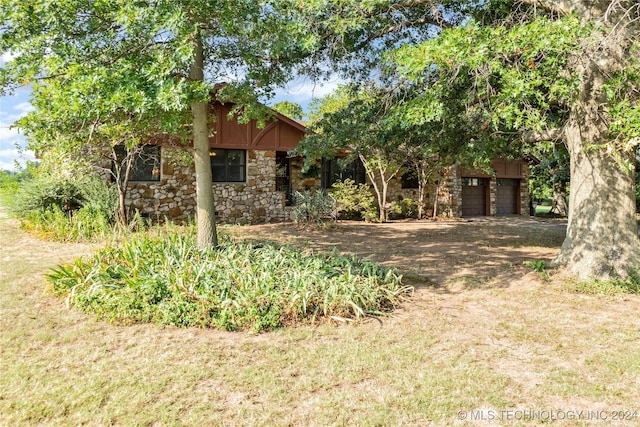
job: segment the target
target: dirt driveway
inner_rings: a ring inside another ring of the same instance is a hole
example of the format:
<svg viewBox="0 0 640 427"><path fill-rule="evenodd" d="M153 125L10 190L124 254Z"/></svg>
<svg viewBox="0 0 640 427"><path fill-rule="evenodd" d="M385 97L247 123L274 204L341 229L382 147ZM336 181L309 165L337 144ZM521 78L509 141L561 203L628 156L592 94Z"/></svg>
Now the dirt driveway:
<svg viewBox="0 0 640 427"><path fill-rule="evenodd" d="M548 263L556 254L564 239L565 227L563 222L519 217L483 217L468 220L450 221L397 221L383 224L343 221L323 227L297 228L287 224L275 224L233 229L233 234L259 239L272 239L327 251L335 247L343 251L366 257L386 265L396 266L415 287L427 286L450 291L459 288L496 287L507 287L516 279L530 272L531 268L522 264L528 260L543 260Z"/></svg>

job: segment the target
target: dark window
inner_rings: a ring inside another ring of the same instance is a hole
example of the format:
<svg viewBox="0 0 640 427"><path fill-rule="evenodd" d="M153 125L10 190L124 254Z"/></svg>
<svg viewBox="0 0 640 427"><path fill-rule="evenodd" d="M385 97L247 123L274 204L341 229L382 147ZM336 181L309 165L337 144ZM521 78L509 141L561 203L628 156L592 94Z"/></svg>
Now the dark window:
<svg viewBox="0 0 640 427"><path fill-rule="evenodd" d="M210 149L210 157L212 173L212 178L213 182L244 182L246 178L246 150L219 149Z"/></svg>
<svg viewBox="0 0 640 427"><path fill-rule="evenodd" d="M131 153L135 156L133 166L130 174L129 181L160 181L161 151L161 147L157 145L146 145L141 147L141 150L132 150ZM115 152L119 163L122 163L127 154L127 148L123 145L119 145L115 147Z"/></svg>
<svg viewBox="0 0 640 427"><path fill-rule="evenodd" d="M472 187L485 186L485 179L483 178L462 178L462 185Z"/></svg>
<svg viewBox="0 0 640 427"><path fill-rule="evenodd" d="M330 188L334 183L348 179L354 180L356 184L361 184L366 182L366 173L363 165L359 158L345 164L344 159L337 159L323 159L321 169L322 167L322 188Z"/></svg>
<svg viewBox="0 0 640 427"><path fill-rule="evenodd" d="M419 184L417 175L415 170L410 170L402 174L401 179L401 189L415 189L419 188Z"/></svg>

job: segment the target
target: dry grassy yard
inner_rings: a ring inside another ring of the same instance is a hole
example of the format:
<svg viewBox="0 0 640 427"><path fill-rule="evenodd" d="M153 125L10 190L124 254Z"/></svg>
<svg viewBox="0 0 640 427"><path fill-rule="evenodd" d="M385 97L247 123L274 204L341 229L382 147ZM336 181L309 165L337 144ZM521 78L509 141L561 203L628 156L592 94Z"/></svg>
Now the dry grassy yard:
<svg viewBox="0 0 640 427"><path fill-rule="evenodd" d="M640 299L636 296L605 296L577 294L571 282L557 277L548 283L521 263L526 259L550 260L562 241L562 230L507 219L484 222L363 224L347 223L316 231L300 231L287 224L227 228L241 238L270 238L329 251L333 246L400 268L417 291L391 318L372 319L360 324L326 324L293 328L257 335L194 329L163 328L152 325L119 326L98 322L90 316L66 309L63 303L45 292L43 274L52 266L92 250L90 246L41 242L22 233L14 220L0 218L0 236L3 244L0 295L0 425L228 425L418 425L527 425L543 423L562 425L640 425Z"/></svg>

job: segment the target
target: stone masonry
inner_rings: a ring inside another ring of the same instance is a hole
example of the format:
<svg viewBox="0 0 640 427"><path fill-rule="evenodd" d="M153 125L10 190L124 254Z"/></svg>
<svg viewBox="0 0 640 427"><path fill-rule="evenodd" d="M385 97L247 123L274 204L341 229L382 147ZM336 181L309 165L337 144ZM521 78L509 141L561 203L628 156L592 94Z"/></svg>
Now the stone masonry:
<svg viewBox="0 0 640 427"><path fill-rule="evenodd" d="M275 192L276 184L275 180L276 168L275 151L247 150L246 183L213 183L217 220L221 223L238 223L243 224L285 221L289 219L289 209L285 207L285 192ZM166 217L172 220L183 221L194 218L196 210L195 170L193 166L176 166L166 162L163 155L160 182L130 182L128 194L128 205L140 211L143 216L160 221Z"/></svg>

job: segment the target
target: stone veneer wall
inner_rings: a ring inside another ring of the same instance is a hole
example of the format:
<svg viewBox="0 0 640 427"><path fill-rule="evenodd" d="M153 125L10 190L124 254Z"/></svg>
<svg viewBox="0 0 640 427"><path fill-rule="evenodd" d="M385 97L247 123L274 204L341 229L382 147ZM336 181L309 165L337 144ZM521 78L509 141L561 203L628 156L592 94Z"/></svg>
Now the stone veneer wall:
<svg viewBox="0 0 640 427"><path fill-rule="evenodd" d="M276 164L274 151L247 150L247 174L245 183L213 183L216 206L217 218L220 223L260 223L286 221L290 219L290 207L285 207L285 193L275 191ZM176 221L183 221L195 217L196 208L195 173L193 166L175 166L165 161L166 148L162 147L162 159L161 178L159 182L130 182L128 194L128 205L139 210L142 214L155 220L162 220L166 217ZM458 167L452 165L445 178L447 182L438 195L438 216L460 217L462 213L462 186ZM303 162L302 158L291 158L290 163L292 191L316 190L321 187L320 173L315 176L306 176L301 173ZM389 182L388 202L398 202L405 198L410 198L417 201L417 189L401 189L401 177L396 177ZM530 198L528 181L529 171L527 167L521 182L521 215L528 215ZM425 191L425 213L433 208L435 193L435 184L430 184ZM496 215L496 179L490 179L490 215Z"/></svg>
<svg viewBox="0 0 640 427"><path fill-rule="evenodd" d="M304 159L300 157L294 157L290 159L290 176L292 188L293 191L319 190L321 187L321 179L319 165L314 172L305 175L301 172L304 165Z"/></svg>
<svg viewBox="0 0 640 427"><path fill-rule="evenodd" d="M212 183L216 205L217 220L221 223L259 223L285 221L289 219L289 209L285 208L285 193L275 191L275 174L276 170L275 151L247 150L246 183ZM128 204L146 216L156 220L161 220L165 217L173 220L182 221L194 217L196 210L195 171L193 166L175 166L165 161L165 148L163 148L162 159L161 178L159 182L133 182L129 185Z"/></svg>
<svg viewBox="0 0 640 427"><path fill-rule="evenodd" d="M530 215L530 207L531 197L529 183L530 171L530 167L525 167L523 171L523 178L520 182L521 211L521 215L527 216Z"/></svg>
<svg viewBox="0 0 640 427"><path fill-rule="evenodd" d="M457 177L457 168L452 167L448 169L444 178L446 184L442 186L438 194L438 200L437 215L446 217L461 216L461 181ZM418 198L418 189L403 189L401 177L397 176L389 181L388 196L388 202L400 202L402 199L409 198L417 202ZM436 193L436 185L433 183L428 183L424 196L425 198L424 215L429 211L433 211Z"/></svg>
<svg viewBox="0 0 640 427"><path fill-rule="evenodd" d="M440 190L438 204L438 216L451 217L462 217L462 183L459 166L452 166L445 177L446 185ZM400 176L390 181L388 199L389 202L398 202L405 198L410 198L417 201L418 195L417 189L402 189ZM529 215L530 192L529 189L529 167L523 167L523 176L520 181L521 215ZM489 178L490 201L489 214L494 217L497 212L497 182L495 178ZM426 203L425 210L432 210L434 204L435 184L430 184L425 191L425 197Z"/></svg>

